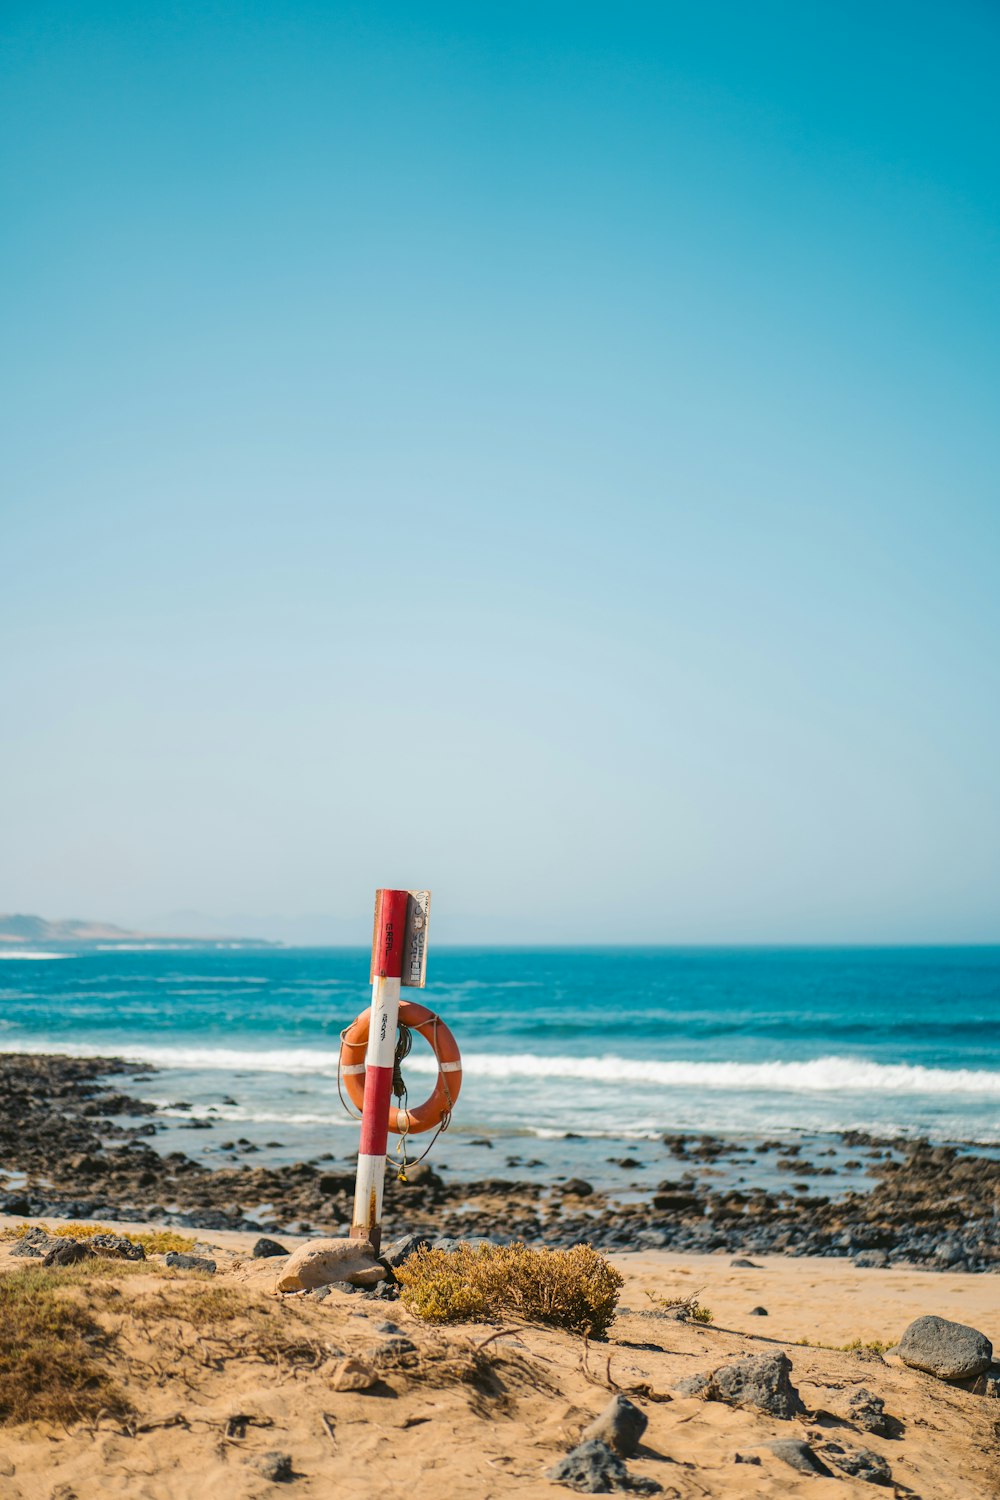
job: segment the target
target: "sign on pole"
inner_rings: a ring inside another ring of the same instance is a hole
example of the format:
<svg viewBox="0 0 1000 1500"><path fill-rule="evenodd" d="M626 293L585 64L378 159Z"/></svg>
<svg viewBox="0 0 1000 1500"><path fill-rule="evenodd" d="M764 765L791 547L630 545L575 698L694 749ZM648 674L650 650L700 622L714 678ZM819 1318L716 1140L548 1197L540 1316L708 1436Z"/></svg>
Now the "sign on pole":
<svg viewBox="0 0 1000 1500"><path fill-rule="evenodd" d="M427 933L431 892L425 891L408 891L406 925L404 939L402 973L401 982L403 986L424 988L426 979Z"/></svg>

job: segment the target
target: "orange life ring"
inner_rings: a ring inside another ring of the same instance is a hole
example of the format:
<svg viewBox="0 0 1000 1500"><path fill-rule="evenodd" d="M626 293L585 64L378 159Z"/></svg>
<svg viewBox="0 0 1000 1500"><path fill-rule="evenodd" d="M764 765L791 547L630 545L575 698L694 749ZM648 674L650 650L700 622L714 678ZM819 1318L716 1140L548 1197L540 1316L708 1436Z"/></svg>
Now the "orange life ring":
<svg viewBox="0 0 1000 1500"><path fill-rule="evenodd" d="M389 1130L397 1134L420 1134L436 1127L453 1108L460 1091L462 1079L460 1052L452 1032L440 1018L424 1006L402 999L399 1005L399 1021L428 1040L438 1062L438 1074L434 1090L425 1102L409 1110L390 1106ZM352 1102L359 1111L363 1108L365 1073L365 1056L369 1037L370 1011L365 1009L343 1033L341 1042L340 1067L345 1087Z"/></svg>

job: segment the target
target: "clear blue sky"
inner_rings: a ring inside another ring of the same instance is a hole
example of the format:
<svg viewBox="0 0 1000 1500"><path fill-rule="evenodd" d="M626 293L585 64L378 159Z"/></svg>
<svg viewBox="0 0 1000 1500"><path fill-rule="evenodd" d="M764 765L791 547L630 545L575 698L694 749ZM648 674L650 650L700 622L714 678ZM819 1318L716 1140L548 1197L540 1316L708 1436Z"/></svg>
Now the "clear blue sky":
<svg viewBox="0 0 1000 1500"><path fill-rule="evenodd" d="M224 922L279 935L365 942L375 884L432 885L438 941L908 941L1000 939L1000 565L998 284L1000 11L988 3L424 4L64 4L9 0L0 13L3 295L0 908L168 925Z"/></svg>

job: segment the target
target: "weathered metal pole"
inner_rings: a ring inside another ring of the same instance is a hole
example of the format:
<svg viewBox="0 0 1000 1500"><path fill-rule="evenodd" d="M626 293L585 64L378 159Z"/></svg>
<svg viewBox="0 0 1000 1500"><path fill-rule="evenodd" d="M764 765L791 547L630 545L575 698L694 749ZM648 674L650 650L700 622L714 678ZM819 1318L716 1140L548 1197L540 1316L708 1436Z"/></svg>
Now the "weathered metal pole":
<svg viewBox="0 0 1000 1500"><path fill-rule="evenodd" d="M390 1107L409 896L406 890L381 889L377 892L371 966L372 994L361 1131L351 1238L370 1240L376 1254L380 1248L383 1193Z"/></svg>

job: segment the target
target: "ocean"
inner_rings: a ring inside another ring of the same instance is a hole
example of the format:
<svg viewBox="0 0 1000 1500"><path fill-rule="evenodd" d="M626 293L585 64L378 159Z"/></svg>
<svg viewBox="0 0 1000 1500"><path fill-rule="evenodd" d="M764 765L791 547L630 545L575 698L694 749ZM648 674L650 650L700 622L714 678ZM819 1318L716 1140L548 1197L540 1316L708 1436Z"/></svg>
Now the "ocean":
<svg viewBox="0 0 1000 1500"><path fill-rule="evenodd" d="M743 1138L827 1138L844 1130L1000 1147L1000 948L431 950L426 990L403 992L437 1011L453 1029L463 1053L464 1083L450 1130L435 1147L436 1158L455 1171L483 1175L516 1164L522 1176L559 1170L607 1178L616 1153L641 1155L641 1142L674 1132L703 1132ZM256 1147L259 1161L349 1157L357 1145L357 1125L343 1111L336 1086L339 1033L369 1001L368 953L349 949L236 949L100 951L6 956L0 966L0 1050L122 1055L137 1062L136 1092L161 1106L168 1129L155 1143L221 1164L235 1148ZM430 1091L434 1067L429 1050L417 1039L405 1069L412 1101Z"/></svg>

